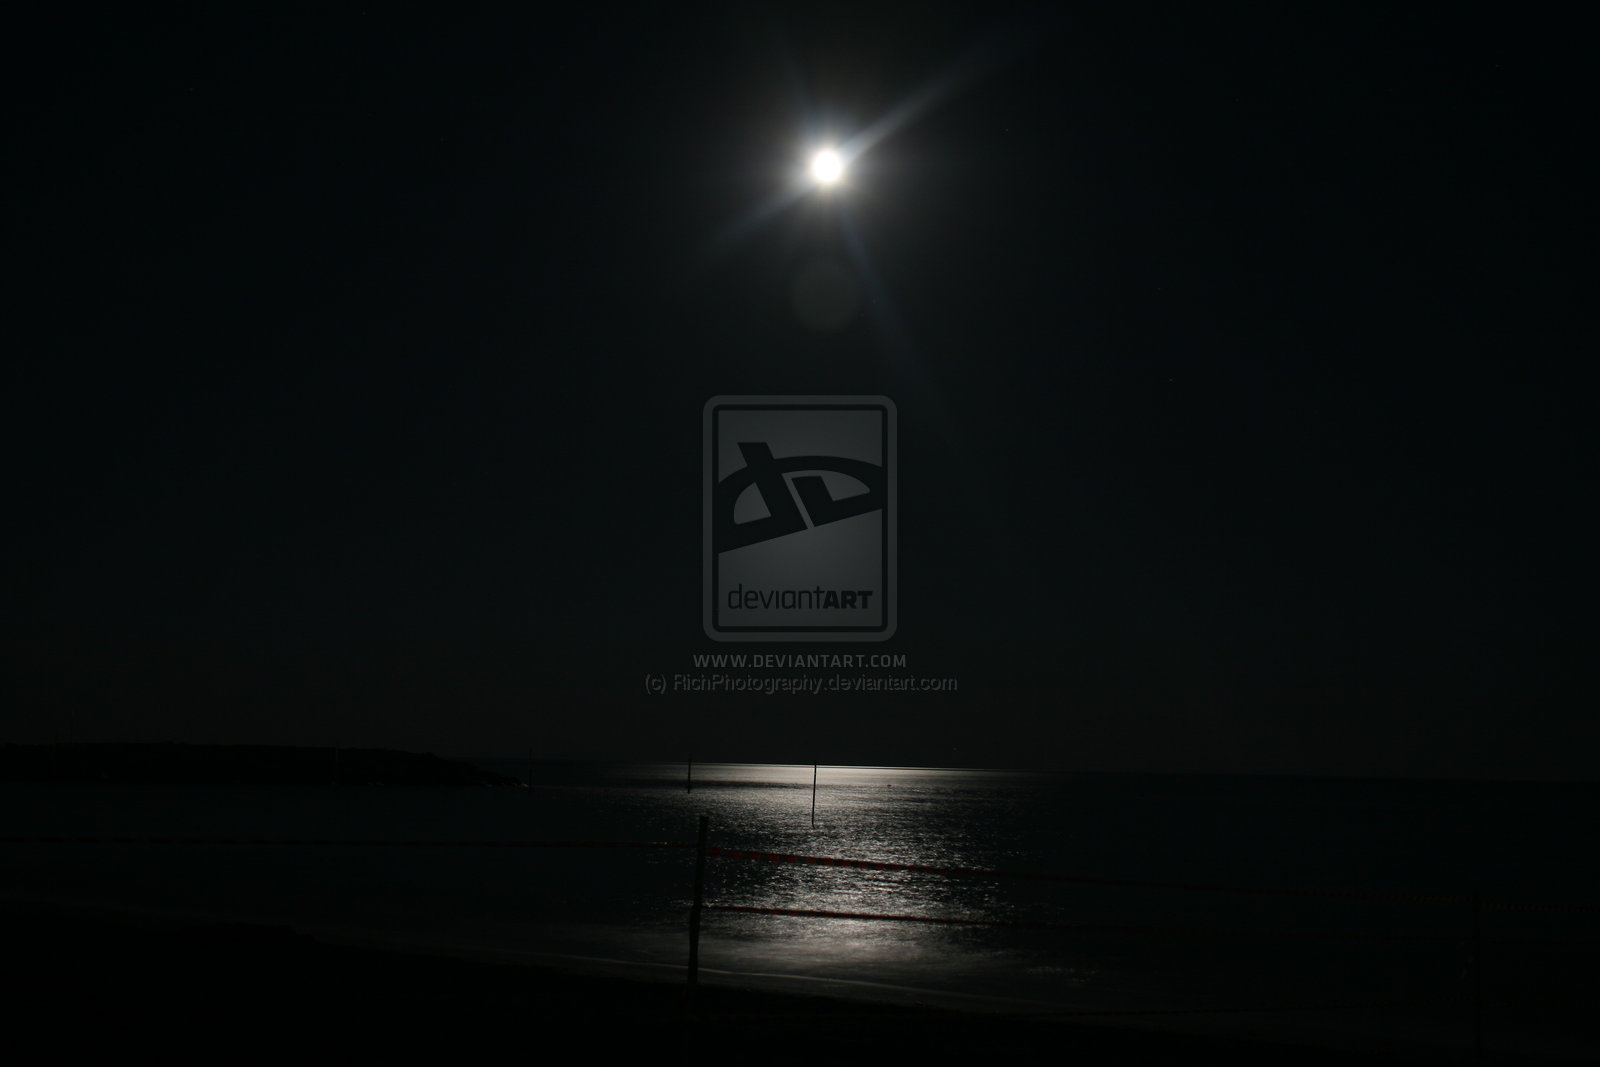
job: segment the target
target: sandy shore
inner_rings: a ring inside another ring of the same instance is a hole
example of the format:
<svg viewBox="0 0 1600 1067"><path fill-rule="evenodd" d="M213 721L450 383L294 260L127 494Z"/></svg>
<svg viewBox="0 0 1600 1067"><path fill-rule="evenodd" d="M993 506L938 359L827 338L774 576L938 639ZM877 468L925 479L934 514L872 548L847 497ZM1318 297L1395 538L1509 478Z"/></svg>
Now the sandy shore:
<svg viewBox="0 0 1600 1067"><path fill-rule="evenodd" d="M283 927L177 923L51 906L11 904L0 907L8 972L15 977L13 1048L19 1028L43 1039L36 1063L82 1053L130 1055L136 1048L166 1060L230 1062L262 1056L308 1060L433 1056L572 1060L571 1042L595 1058L622 1055L668 1061L730 1059L763 1064L869 1062L888 1056L939 1059L970 1057L1001 1064L1058 1062L1073 1056L1104 1064L1294 1064L1458 1062L1393 1058L1045 1020L973 1015L762 992L705 982L691 1000L681 984L337 944Z"/></svg>

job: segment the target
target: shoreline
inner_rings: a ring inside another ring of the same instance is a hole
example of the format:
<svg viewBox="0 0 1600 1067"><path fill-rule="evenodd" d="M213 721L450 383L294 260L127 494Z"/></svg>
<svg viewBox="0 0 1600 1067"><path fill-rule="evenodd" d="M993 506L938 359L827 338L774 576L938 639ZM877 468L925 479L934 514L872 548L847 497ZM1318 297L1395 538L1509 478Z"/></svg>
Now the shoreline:
<svg viewBox="0 0 1600 1067"><path fill-rule="evenodd" d="M1003 1062L1031 1062L1077 1054L1104 1062L1270 1064L1411 1064L1457 1062L1460 1056L1361 1053L1260 1040L1200 1035L1052 1018L873 1003L830 996L751 988L710 971L691 998L680 977L648 979L595 969L480 958L453 952L361 944L274 925L182 921L53 904L2 901L0 931L24 991L15 1003L20 1027L50 1036L53 1057L68 1047L85 1049L149 1038L170 1051L206 1057L235 1053L240 1036L285 1049L359 1047L364 1054L414 1054L420 1045L447 1047L452 1054L497 1052L502 1045L538 1053L538 1046L602 1042L608 1050L654 1056L707 1054L725 1045L758 1053L763 1063L855 1062L886 1056L978 1056Z"/></svg>

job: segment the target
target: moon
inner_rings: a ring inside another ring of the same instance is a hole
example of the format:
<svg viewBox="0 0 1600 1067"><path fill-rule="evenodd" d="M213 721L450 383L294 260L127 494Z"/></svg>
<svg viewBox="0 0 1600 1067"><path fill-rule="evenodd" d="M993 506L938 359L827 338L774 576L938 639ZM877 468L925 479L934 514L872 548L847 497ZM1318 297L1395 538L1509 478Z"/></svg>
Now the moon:
<svg viewBox="0 0 1600 1067"><path fill-rule="evenodd" d="M831 149L826 149L816 152L810 162L810 172L814 180L823 185L835 184L842 176L844 171L844 161L837 152Z"/></svg>

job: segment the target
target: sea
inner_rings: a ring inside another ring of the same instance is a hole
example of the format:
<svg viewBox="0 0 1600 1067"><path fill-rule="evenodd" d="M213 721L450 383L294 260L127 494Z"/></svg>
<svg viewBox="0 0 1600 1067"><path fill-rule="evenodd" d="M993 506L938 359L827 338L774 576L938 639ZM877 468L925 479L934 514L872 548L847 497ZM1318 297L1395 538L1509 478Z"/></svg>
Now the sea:
<svg viewBox="0 0 1600 1067"><path fill-rule="evenodd" d="M0 784L0 837L97 839L0 843L0 895L174 918L280 924L331 938L678 982L687 980L692 907L699 884L699 982L1066 1021L1232 1035L1458 1062L1600 1062L1600 1003L1600 786L1589 784L1045 773L931 768L486 761L471 761L522 781L520 789ZM699 863L701 819L709 854Z"/></svg>

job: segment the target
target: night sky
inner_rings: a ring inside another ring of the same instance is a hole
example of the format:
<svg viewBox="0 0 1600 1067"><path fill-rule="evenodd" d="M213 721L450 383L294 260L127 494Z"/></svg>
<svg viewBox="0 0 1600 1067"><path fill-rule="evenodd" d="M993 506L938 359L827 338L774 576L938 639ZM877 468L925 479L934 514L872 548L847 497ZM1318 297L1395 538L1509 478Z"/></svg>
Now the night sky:
<svg viewBox="0 0 1600 1067"><path fill-rule="evenodd" d="M1524 13L1262 6L1246 13L1122 4L1075 9L924 5L873 13L811 5L499 14L146 14L54 9L8 32L7 230L14 275L3 388L7 481L4 740L253 742L404 747L447 754L1024 767L1083 770L1594 779L1600 738L1592 673L1593 303L1592 63L1578 27ZM690 671L693 653L798 651L712 643L701 630L701 406L714 394L887 394L899 412L899 629L887 644L806 648L905 654L910 675L958 678L958 692L811 697L647 694L644 677ZM813 147L904 117L854 164L845 190L782 199ZM796 281L819 261L848 266L864 294L854 318L832 327L796 313Z"/></svg>

